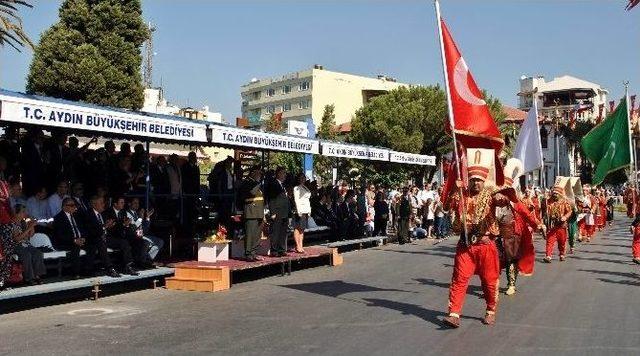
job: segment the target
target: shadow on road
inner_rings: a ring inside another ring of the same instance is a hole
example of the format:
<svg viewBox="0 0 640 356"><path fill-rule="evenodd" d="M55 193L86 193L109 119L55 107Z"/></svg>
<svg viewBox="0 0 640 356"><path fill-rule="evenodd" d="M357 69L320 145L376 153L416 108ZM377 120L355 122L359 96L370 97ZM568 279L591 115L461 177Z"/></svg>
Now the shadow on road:
<svg viewBox="0 0 640 356"><path fill-rule="evenodd" d="M284 285L279 285L281 287L327 296L336 298L344 294L362 292L379 292L383 291L412 293L416 294L419 292L408 291L396 289L389 289L374 287L366 285L341 281L335 280L337 281L330 281L311 283Z"/></svg>
<svg viewBox="0 0 640 356"><path fill-rule="evenodd" d="M414 279L413 280L423 285L441 287L439 288L449 289L450 283L437 282L432 279L420 278ZM479 286L473 285L469 285L467 291L467 295L471 295L483 299L483 295L482 288Z"/></svg>
<svg viewBox="0 0 640 356"><path fill-rule="evenodd" d="M593 261L604 262L620 264L630 264L631 262L619 260L608 259L602 258L582 257L573 255L572 257L571 255L571 259L589 261Z"/></svg>
<svg viewBox="0 0 640 356"><path fill-rule="evenodd" d="M639 281L621 280L614 280L606 278L598 278L598 280L603 282L617 284L631 286L640 286L640 282Z"/></svg>
<svg viewBox="0 0 640 356"><path fill-rule="evenodd" d="M600 270L582 269L578 269L578 271L587 272L595 274L608 275L623 277L628 278L639 279L640 277L639 275L635 273L625 272L612 271Z"/></svg>

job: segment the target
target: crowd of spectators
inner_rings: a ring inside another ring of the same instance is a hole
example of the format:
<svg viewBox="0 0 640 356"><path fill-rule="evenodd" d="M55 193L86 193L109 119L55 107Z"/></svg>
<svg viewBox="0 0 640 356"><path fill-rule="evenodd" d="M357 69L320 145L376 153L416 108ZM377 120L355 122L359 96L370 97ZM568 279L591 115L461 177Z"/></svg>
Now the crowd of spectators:
<svg viewBox="0 0 640 356"><path fill-rule="evenodd" d="M45 274L43 252L67 251L73 277L101 273L116 277L122 273L137 274L139 269L152 268L152 263L158 257L166 241L154 235L153 220L160 220L181 226L185 235L193 237L195 222L202 215L201 206L206 203L213 208L218 224L227 227L232 234L243 225L237 223L242 211L237 192L245 175L239 162L230 157L214 165L207 177L208 185L201 184L201 172L195 152L190 152L185 160L174 154L150 156L142 144L131 145L124 141L117 150L114 141L105 141L98 149L95 137L82 145L76 137L68 137L62 130L47 136L38 128L19 135L16 129L9 127L0 141L0 286L19 275L26 284L40 283ZM264 172L264 183L267 199L275 201L278 196L287 198L289 204L278 204L281 219L271 223L269 234L287 237L292 228L296 252L304 253L304 232L318 226L326 226L332 240L352 239L364 236L382 236L391 231L396 232L401 243L417 238L441 238L447 236L448 214L440 205L439 192L435 187L386 187L371 185L356 189L345 182L319 187L315 181L308 181L303 174L293 175L278 169Z"/></svg>

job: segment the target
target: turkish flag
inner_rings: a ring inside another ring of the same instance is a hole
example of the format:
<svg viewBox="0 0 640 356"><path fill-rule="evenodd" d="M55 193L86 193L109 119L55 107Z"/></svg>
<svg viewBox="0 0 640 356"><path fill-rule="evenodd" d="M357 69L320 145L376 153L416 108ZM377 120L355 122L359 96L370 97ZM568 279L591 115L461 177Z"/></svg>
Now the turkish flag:
<svg viewBox="0 0 640 356"><path fill-rule="evenodd" d="M441 20L443 43L446 62L446 73L449 85L447 89L450 95L453 112L456 137L462 146L469 148L494 148L498 154L504 145L504 141L495 121L491 115L488 107L483 99L483 96L471 74L467 65L443 20Z"/></svg>

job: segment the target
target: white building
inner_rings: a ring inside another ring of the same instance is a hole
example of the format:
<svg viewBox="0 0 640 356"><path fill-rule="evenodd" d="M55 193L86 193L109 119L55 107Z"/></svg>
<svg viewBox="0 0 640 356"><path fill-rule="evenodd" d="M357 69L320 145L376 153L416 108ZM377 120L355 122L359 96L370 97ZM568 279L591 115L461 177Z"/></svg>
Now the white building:
<svg viewBox="0 0 640 356"><path fill-rule="evenodd" d="M567 142L559 130L555 130L557 125L568 125L572 120L579 121L596 121L599 116L605 117L608 110L607 103L607 97L608 91L600 85L567 75L563 75L548 82L542 76L534 77L521 76L520 81L520 89L518 101L518 108L527 111L531 108L534 98L537 102L538 110L541 123L541 135L543 154L545 165L546 187L553 185L556 176L580 176L582 167L579 156L573 147L568 147ZM533 175L534 184L539 184L539 176Z"/></svg>
<svg viewBox="0 0 640 356"><path fill-rule="evenodd" d="M160 114L171 115L177 115L180 110L180 108L174 105L170 105L164 97L163 90L162 88L144 88L144 102L141 111Z"/></svg>
<svg viewBox="0 0 640 356"><path fill-rule="evenodd" d="M408 84L399 83L393 78L381 75L376 78L367 77L325 70L322 66L316 65L310 69L287 74L280 77L265 79L254 79L241 87L242 104L241 108L242 116L248 118L252 125L256 125L262 120L268 119L273 113L282 113L283 120L305 120L309 117L313 118L315 124L319 126L325 106L331 104L335 106L336 125L342 124L350 121L357 110L373 97Z"/></svg>

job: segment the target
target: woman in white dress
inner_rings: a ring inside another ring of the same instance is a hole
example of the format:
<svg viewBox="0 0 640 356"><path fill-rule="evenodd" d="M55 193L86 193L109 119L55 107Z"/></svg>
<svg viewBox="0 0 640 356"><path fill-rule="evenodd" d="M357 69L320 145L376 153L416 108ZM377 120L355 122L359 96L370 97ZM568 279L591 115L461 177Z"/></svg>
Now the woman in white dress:
<svg viewBox="0 0 640 356"><path fill-rule="evenodd" d="M310 205L311 191L305 186L306 179L305 174L301 173L296 176L297 185L293 188L293 192L296 209L296 213L294 217L294 229L293 234L296 247L295 248L295 253L305 253L303 246L304 232L308 227L308 220L311 213L311 203Z"/></svg>

